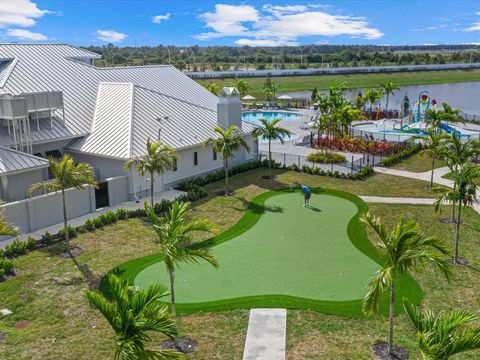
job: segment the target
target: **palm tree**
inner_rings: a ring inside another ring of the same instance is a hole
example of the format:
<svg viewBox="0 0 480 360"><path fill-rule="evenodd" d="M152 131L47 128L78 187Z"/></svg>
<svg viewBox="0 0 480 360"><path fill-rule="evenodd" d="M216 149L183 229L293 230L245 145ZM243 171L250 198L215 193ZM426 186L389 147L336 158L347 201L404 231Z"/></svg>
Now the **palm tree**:
<svg viewBox="0 0 480 360"><path fill-rule="evenodd" d="M317 138L320 139L321 133L328 129L326 125L327 123L327 118L332 108L332 104L329 96L320 93L315 96L314 102L318 107L319 115L315 122L315 126L317 129Z"/></svg>
<svg viewBox="0 0 480 360"><path fill-rule="evenodd" d="M218 267L218 262L214 256L210 253L208 248L194 248L190 246L193 232L205 232L212 233L216 231L217 227L209 221L204 219L199 219L188 221L187 216L187 212L191 203L185 202L179 202L175 201L171 206L164 218L156 215L152 208L145 203L145 209L159 238L160 252L169 274L172 314L176 316L176 307L174 287L175 270L179 263L198 263L198 259L203 259L216 268Z"/></svg>
<svg viewBox="0 0 480 360"><path fill-rule="evenodd" d="M276 96L276 94L280 86L280 84L279 84L273 80L265 84L263 88L265 94L268 100L271 97L272 100L274 100Z"/></svg>
<svg viewBox="0 0 480 360"><path fill-rule="evenodd" d="M469 323L480 320L480 317L474 313L460 309L456 309L449 312L443 311L436 314L429 310L422 310L418 308L405 298L403 304L406 312L417 330L417 340L424 359L429 360L447 360L453 355L472 350L480 349L480 327L464 327Z"/></svg>
<svg viewBox="0 0 480 360"><path fill-rule="evenodd" d="M171 146L165 145L159 142L152 142L150 138L147 138L146 149L146 155L139 157L135 157L129 160L125 164L125 169L129 170L134 166L139 174L144 177L146 173L150 174L150 203L152 207L154 204L154 174L163 175L167 171L172 169L177 158L175 151Z"/></svg>
<svg viewBox="0 0 480 360"><path fill-rule="evenodd" d="M442 131L441 126L441 124L444 119L444 113L440 110L433 108L434 109L429 109L426 113L428 120L428 126L436 132L440 132Z"/></svg>
<svg viewBox="0 0 480 360"><path fill-rule="evenodd" d="M382 92L377 89L367 89L365 93L365 98L370 104L370 108L369 112L371 113L373 111L373 107L376 102L382 98Z"/></svg>
<svg viewBox="0 0 480 360"><path fill-rule="evenodd" d="M115 333L115 360L161 359L165 360L186 358L183 354L170 350L157 351L145 348L145 343L151 341L150 332L161 333L174 341L178 333L176 326L170 314L166 305L159 302L159 298L166 296L167 292L166 288L158 283L144 290L139 290L129 285L126 280L122 280L114 274L109 274L107 278L107 284L110 291L108 300L101 292L86 290L85 295L88 300L106 319Z"/></svg>
<svg viewBox="0 0 480 360"><path fill-rule="evenodd" d="M378 248L384 259L382 267L368 283L368 292L363 301L363 310L368 316L378 313L381 295L390 289L389 326L389 353L393 354L395 294L397 275L408 274L429 263L441 270L449 280L451 274L448 261L444 255L448 254L446 247L438 238L426 235L420 231L418 223L411 219L400 218L393 228L389 229L383 224L380 219L368 214L362 216L361 221L372 228L379 238Z"/></svg>
<svg viewBox="0 0 480 360"><path fill-rule="evenodd" d="M232 83L232 86L236 87L239 92L241 97L242 97L252 88L248 82L246 80L242 79L235 79L235 81L236 82Z"/></svg>
<svg viewBox="0 0 480 360"><path fill-rule="evenodd" d="M454 109L452 106L445 102L442 103L443 111L443 116L445 121L452 123L464 122L464 119L459 116L460 110L461 109Z"/></svg>
<svg viewBox="0 0 480 360"><path fill-rule="evenodd" d="M257 138L261 138L268 139L269 168L269 178L272 178L271 167L272 163L271 150L271 140L279 140L283 146L285 136L290 137L291 133L288 129L283 128L277 125L282 119L274 119L273 121L269 121L265 119L260 119L260 126L254 129L253 135Z"/></svg>
<svg viewBox="0 0 480 360"><path fill-rule="evenodd" d="M3 213L4 212L0 212L0 236L14 236L18 234L17 230L14 229L8 222Z"/></svg>
<svg viewBox="0 0 480 360"><path fill-rule="evenodd" d="M62 200L64 227L64 238L67 252L76 265L79 270L83 273L83 272L80 266L76 261L70 249L67 212L66 195L66 191L71 188L76 189L84 189L86 185L97 187L97 183L94 178L94 170L90 164L82 162L75 164L74 160L69 154L65 154L61 160L57 161L51 157L48 159L51 172L55 179L51 182L44 182L32 184L28 191L28 195L31 196L35 193L41 190L48 192L60 191L62 196Z"/></svg>
<svg viewBox="0 0 480 360"><path fill-rule="evenodd" d="M430 188L433 188L433 183L435 164L435 159L445 155L447 151L446 140L450 137L442 133L436 133L433 129L429 128L426 133L426 135L415 137L416 138L422 139L427 148L425 151L425 154L432 158L431 176L430 183Z"/></svg>
<svg viewBox="0 0 480 360"><path fill-rule="evenodd" d="M461 137L454 131L447 140L448 149L447 156L447 164L454 175L460 166L466 163L472 158L478 154L480 149L477 146L476 141L472 140L462 141ZM455 224L455 201L456 200L452 199L452 215L451 222ZM454 181L454 191L457 184Z"/></svg>
<svg viewBox="0 0 480 360"><path fill-rule="evenodd" d="M216 82L211 81L203 84L204 88L211 92L212 94L217 95L220 91L220 86L215 83Z"/></svg>
<svg viewBox="0 0 480 360"><path fill-rule="evenodd" d="M440 194L435 201L435 208L438 212L442 203L453 200L458 206L456 225L456 234L454 250L454 263L461 264L458 257L461 219L462 206L470 206L478 201L476 197L478 187L478 183L480 179L480 167L469 163L464 163L454 174L454 182L455 186L453 189L447 188L442 188L438 190Z"/></svg>
<svg viewBox="0 0 480 360"><path fill-rule="evenodd" d="M390 95L394 95L395 90L399 90L400 88L397 84L390 80L388 82L379 84L380 88L382 92L386 97L386 102L385 111L388 117L388 113L389 97Z"/></svg>
<svg viewBox="0 0 480 360"><path fill-rule="evenodd" d="M213 148L216 153L220 153L222 157L225 174L225 195L228 196L228 159L234 157L235 153L242 148L249 152L250 148L245 139L243 135L238 131L238 127L232 124L228 129L224 130L220 127L215 127L214 130L217 136L209 138L204 142L204 146L213 145Z"/></svg>
<svg viewBox="0 0 480 360"><path fill-rule="evenodd" d="M351 124L353 120L361 120L366 118L359 109L352 108L349 104L345 104L340 108L334 110L332 117L336 120L333 120L337 123L341 130L337 131L344 135L348 133L348 128L350 124Z"/></svg>

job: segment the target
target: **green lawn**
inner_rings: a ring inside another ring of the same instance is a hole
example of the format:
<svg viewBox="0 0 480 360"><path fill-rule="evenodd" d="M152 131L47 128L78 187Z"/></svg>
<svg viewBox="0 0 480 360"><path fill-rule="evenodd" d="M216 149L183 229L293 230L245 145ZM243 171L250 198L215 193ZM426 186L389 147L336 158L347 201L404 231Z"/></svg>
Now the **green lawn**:
<svg viewBox="0 0 480 360"><path fill-rule="evenodd" d="M400 170L404 170L419 173L424 172L431 171L432 167L432 158L423 151L413 155L409 158L404 160L399 163L392 166L392 168ZM434 164L435 168L438 168L446 166L445 161L436 159Z"/></svg>
<svg viewBox="0 0 480 360"><path fill-rule="evenodd" d="M275 77L274 80L281 85L279 91L292 91L311 90L315 87L318 89L326 89L333 81L340 81L347 82L351 88L377 87L379 83L383 83L391 80L400 85L434 84L439 83L469 82L476 81L480 81L480 69L473 69L469 70L451 70L390 73L325 75ZM265 78L245 78L252 87L251 94L259 98L265 97L262 89ZM232 79L213 79L213 81L222 86L227 82L232 81ZM197 80L202 84L206 80Z"/></svg>
<svg viewBox="0 0 480 360"><path fill-rule="evenodd" d="M219 244L211 250L220 263L220 269L215 269L208 265L184 264L176 273L178 310L187 312L236 308L266 307L307 308L341 315L362 316L361 301L366 293L366 283L379 266L374 260L381 261L366 237L363 227L358 220L358 215L366 210L366 204L351 194L333 191L322 191L312 196L310 207L304 209L302 193L296 192L268 192L258 196L253 200L254 204L234 227L212 239L212 243ZM153 284L168 279L164 264L156 257L149 256L120 266L121 273L143 289ZM421 293L415 283L407 278L401 278L398 283L403 295L419 301Z"/></svg>
<svg viewBox="0 0 480 360"><path fill-rule="evenodd" d="M58 256L53 246L48 250L35 251L15 260L17 276L0 284L0 305L13 311L12 315L0 317L0 331L6 333L6 339L0 343L0 359L100 359L112 359L114 335L104 318L86 302L83 293L90 286L78 277L78 273L71 261ZM364 181L351 181L279 171L274 182L262 178L268 170L262 169L231 177L231 185L236 191L235 197L216 197L213 193L222 189L223 182L208 185L210 197L195 203L191 211L192 218L206 218L218 224L223 232L239 221L252 199L262 193L287 186L295 181L346 191L359 195L421 197L432 195L424 190L425 182L384 175L376 175ZM374 341L387 339L388 320L384 317L368 319L343 317L302 310L288 310L287 351L289 359L371 359L370 346ZM467 208L462 229L460 256L470 258L472 265L465 267L455 267L455 279L449 285L438 272L429 269L421 270L415 277L425 293L424 304L434 310L460 308L477 311L480 300L480 216ZM78 237L73 242L86 252L77 259L87 266L98 279L123 262L156 253L155 233L139 219L130 219ZM181 335L191 337L198 341L199 347L193 358L197 360L241 360L248 321L248 310L229 311L200 313L178 316L178 323ZM370 211L392 224L399 216L409 216L420 221L422 228L429 233L441 236L450 247L453 242L454 226L439 223L439 219L450 214L448 207L440 214L436 214L431 206L380 204L369 204ZM398 342L409 349L413 360L421 359L416 344L415 332L404 314L397 317L396 337ZM479 351L451 359L479 359ZM206 236L196 236L195 241L202 241ZM28 320L27 327L22 327L21 320ZM154 337L154 344L158 344L162 338Z"/></svg>

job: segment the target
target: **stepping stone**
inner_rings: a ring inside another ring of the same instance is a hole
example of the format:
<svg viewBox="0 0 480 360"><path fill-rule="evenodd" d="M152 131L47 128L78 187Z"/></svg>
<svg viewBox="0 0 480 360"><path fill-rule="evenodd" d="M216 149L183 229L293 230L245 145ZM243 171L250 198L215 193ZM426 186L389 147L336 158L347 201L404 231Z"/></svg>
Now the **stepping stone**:
<svg viewBox="0 0 480 360"><path fill-rule="evenodd" d="M243 356L243 360L285 360L286 336L286 325L287 309L251 309L250 311L248 328Z"/></svg>
<svg viewBox="0 0 480 360"><path fill-rule="evenodd" d="M8 309L4 308L5 309L0 309L0 313L4 316L11 314L12 314L12 311Z"/></svg>

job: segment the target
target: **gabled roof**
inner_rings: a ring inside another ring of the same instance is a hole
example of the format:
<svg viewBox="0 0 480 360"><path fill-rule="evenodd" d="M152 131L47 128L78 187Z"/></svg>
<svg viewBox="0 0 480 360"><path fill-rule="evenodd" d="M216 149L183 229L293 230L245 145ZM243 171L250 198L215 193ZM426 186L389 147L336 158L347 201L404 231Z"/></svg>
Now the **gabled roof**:
<svg viewBox="0 0 480 360"><path fill-rule="evenodd" d="M9 148L0 147L0 175L5 175L28 170L32 170L38 168L43 168L49 166L48 160L32 155L14 150Z"/></svg>
<svg viewBox="0 0 480 360"><path fill-rule="evenodd" d="M161 141L177 149L198 145L214 134L212 129L217 123L217 115L216 110L170 96L166 94L128 83L101 83L99 86L94 119L91 134L82 139L74 140L65 146L68 150L79 151L109 157L126 159L136 156L142 156L145 152L145 144L148 137L157 141L161 128ZM247 133L253 131L254 126L244 121L243 130Z"/></svg>
<svg viewBox="0 0 480 360"><path fill-rule="evenodd" d="M65 114L65 132L70 138L87 135L91 130L99 83L103 82L120 83L130 83L138 87L162 94L166 98L173 99L169 103L183 104L188 103L200 108L207 109L211 112L216 112L217 97L171 65L130 67L99 68L78 60L100 57L88 51L67 45L57 44L0 44L0 59L16 59L17 63L10 72L3 85L0 83L0 93L22 94L27 92L46 91L63 91ZM174 109L172 116L187 121L187 117L195 115L187 112L182 116L182 109ZM47 134L55 140L55 133ZM37 135L33 130L32 138ZM45 136L36 137L45 140Z"/></svg>

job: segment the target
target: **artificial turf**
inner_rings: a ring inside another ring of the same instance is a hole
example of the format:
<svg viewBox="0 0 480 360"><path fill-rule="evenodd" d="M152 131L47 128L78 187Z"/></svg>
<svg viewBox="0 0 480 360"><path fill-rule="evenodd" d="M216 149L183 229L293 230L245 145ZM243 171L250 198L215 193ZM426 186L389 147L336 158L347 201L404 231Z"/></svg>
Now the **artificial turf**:
<svg viewBox="0 0 480 360"><path fill-rule="evenodd" d="M232 228L198 246L213 246L212 252L220 262L220 269L215 269L206 263L194 264L182 264L176 275L176 298L179 312L189 312L235 308L262 307L306 308L329 313L350 316L361 316L361 300L366 293L368 280L379 268L380 258L367 238L363 227L358 220L358 216L367 209L365 203L352 194L329 190L317 190L312 197L309 208L303 208L303 196L297 191L278 191L265 193L255 198L243 218ZM155 255L131 261L115 270L142 289L156 282L168 284L168 277L160 257ZM411 278L401 277L398 283L399 296L408 295L415 303L421 300L421 290Z"/></svg>

